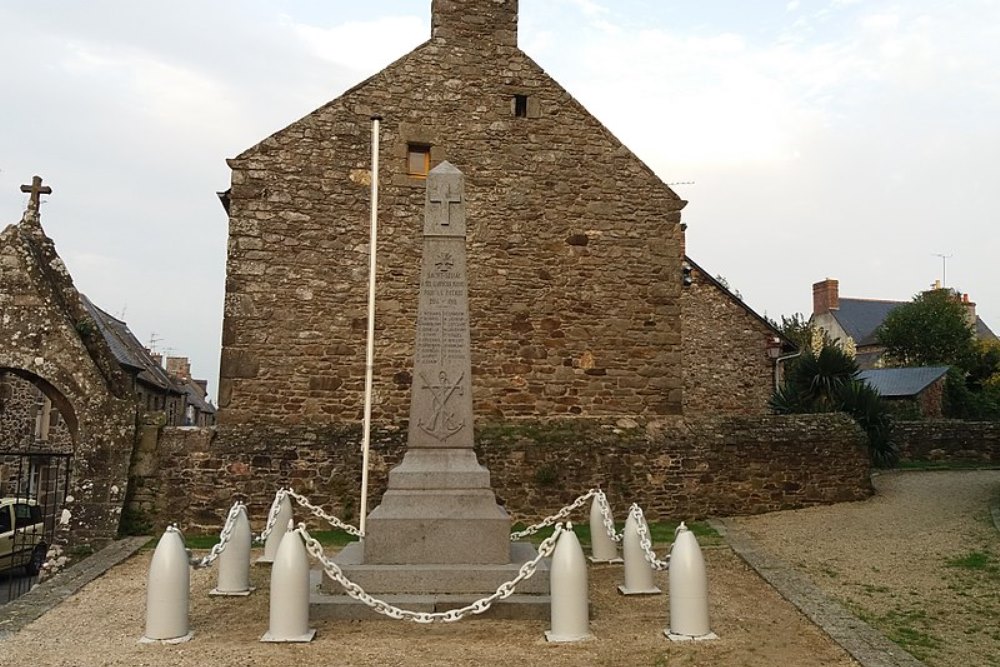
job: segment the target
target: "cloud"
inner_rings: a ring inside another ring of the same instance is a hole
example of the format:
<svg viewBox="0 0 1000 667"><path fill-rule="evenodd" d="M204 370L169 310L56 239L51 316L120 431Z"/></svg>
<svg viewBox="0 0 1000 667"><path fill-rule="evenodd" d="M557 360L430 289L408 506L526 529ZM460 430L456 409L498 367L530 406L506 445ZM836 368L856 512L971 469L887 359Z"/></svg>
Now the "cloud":
<svg viewBox="0 0 1000 667"><path fill-rule="evenodd" d="M292 34L304 44L310 54L322 60L370 74L387 65L399 56L429 38L430 31L427 22L415 16L389 16L370 21L353 21L331 26L322 26L299 22L286 15L282 20Z"/></svg>

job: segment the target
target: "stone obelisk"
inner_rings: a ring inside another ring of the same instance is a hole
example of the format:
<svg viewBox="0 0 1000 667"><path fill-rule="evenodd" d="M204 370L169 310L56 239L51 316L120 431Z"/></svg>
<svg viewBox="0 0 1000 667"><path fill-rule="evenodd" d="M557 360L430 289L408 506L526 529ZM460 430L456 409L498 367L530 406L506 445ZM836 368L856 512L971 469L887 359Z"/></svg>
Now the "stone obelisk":
<svg viewBox="0 0 1000 667"><path fill-rule="evenodd" d="M365 564L510 564L510 518L496 502L488 470L479 464L473 448L474 442L466 253L466 222L463 173L445 161L428 174L425 202L425 217L407 451L401 464L389 472L388 486L380 505L368 516L364 550Z"/></svg>

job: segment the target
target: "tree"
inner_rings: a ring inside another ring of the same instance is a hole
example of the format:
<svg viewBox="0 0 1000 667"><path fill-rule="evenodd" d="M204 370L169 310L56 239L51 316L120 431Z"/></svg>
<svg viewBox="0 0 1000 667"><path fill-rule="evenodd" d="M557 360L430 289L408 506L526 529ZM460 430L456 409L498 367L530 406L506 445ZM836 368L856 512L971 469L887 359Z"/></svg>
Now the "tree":
<svg viewBox="0 0 1000 667"><path fill-rule="evenodd" d="M769 319L772 325L777 329L800 350L804 350L811 347L816 331L810 322L800 313L796 313L790 316L781 315L781 323Z"/></svg>
<svg viewBox="0 0 1000 667"><path fill-rule="evenodd" d="M946 365L956 366L967 371L975 361L974 331L968 319L966 307L957 299L951 290L940 289L918 294L911 302L900 306L891 311L876 332L879 343L885 347L888 360L894 365L907 366Z"/></svg>

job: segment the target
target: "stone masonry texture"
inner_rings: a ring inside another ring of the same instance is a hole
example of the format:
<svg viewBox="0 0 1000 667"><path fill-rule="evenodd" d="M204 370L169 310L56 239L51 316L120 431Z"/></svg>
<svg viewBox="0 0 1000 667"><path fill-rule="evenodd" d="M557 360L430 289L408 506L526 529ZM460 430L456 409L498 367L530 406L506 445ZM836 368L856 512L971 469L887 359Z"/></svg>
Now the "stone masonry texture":
<svg viewBox="0 0 1000 667"><path fill-rule="evenodd" d="M774 385L773 376L774 362L767 357L767 339L775 337L776 332L737 298L696 267L691 274L692 284L684 288L681 296L683 342L684 386L683 400L684 414L766 414Z"/></svg>
<svg viewBox="0 0 1000 667"><path fill-rule="evenodd" d="M125 495L134 429L134 413L128 397L128 386L116 361L83 307L74 285L54 246L41 227L37 211L28 210L19 225L10 225L0 233L0 314L0 376L13 375L36 386L52 401L69 433L73 462L68 494L72 496L70 534L73 542L98 544L115 537ZM23 439L5 438L0 443L0 455L24 449ZM65 438L52 444L62 450L67 447Z"/></svg>
<svg viewBox="0 0 1000 667"><path fill-rule="evenodd" d="M232 171L226 292L220 388L219 423L326 424L358 421L362 413L365 351L371 115L381 114L380 220L374 418L385 425L406 418L411 380L425 180L407 175L408 145L430 146L431 167L447 159L466 175L469 283L474 408L478 418L676 415L682 411L681 311L682 200L515 45L516 1L434 1L434 37L368 80L229 161ZM525 116L515 115L515 96L527 97Z"/></svg>
<svg viewBox="0 0 1000 667"><path fill-rule="evenodd" d="M557 422L480 423L476 436L478 458L490 470L497 499L516 520L532 521L553 513L590 488L604 487L617 517L624 520L629 505L636 501L651 518L674 519L764 512L866 498L871 492L868 451L861 431L845 415L798 415L761 417L701 417L640 424L632 420L569 420ZM186 530L216 532L235 499L246 501L256 528L264 519L277 488L288 485L339 517L356 523L361 475L358 447L361 429L323 425L301 425L266 429L245 426L210 429L164 428L154 449L146 452L145 477L135 478L137 509L159 528L176 521ZM385 488L389 469L400 461L405 450L406 427L375 431L372 440L370 499L374 508Z"/></svg>
<svg viewBox="0 0 1000 667"><path fill-rule="evenodd" d="M1000 422L972 422L956 420L937 419L922 421L903 421L895 423L893 434L899 448L901 461L930 461L996 464L1000 463Z"/></svg>

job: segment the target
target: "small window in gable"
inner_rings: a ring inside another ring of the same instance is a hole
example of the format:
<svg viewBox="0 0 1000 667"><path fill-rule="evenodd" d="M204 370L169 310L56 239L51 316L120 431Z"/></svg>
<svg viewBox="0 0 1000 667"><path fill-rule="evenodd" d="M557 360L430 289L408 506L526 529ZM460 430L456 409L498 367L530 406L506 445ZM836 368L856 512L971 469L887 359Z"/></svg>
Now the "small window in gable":
<svg viewBox="0 0 1000 667"><path fill-rule="evenodd" d="M431 147L427 145L408 143L407 156L407 173L410 177L417 178L426 178L430 170L430 165Z"/></svg>
<svg viewBox="0 0 1000 667"><path fill-rule="evenodd" d="M513 104L514 117L525 118L528 116L528 96L525 95L518 94L514 96Z"/></svg>

